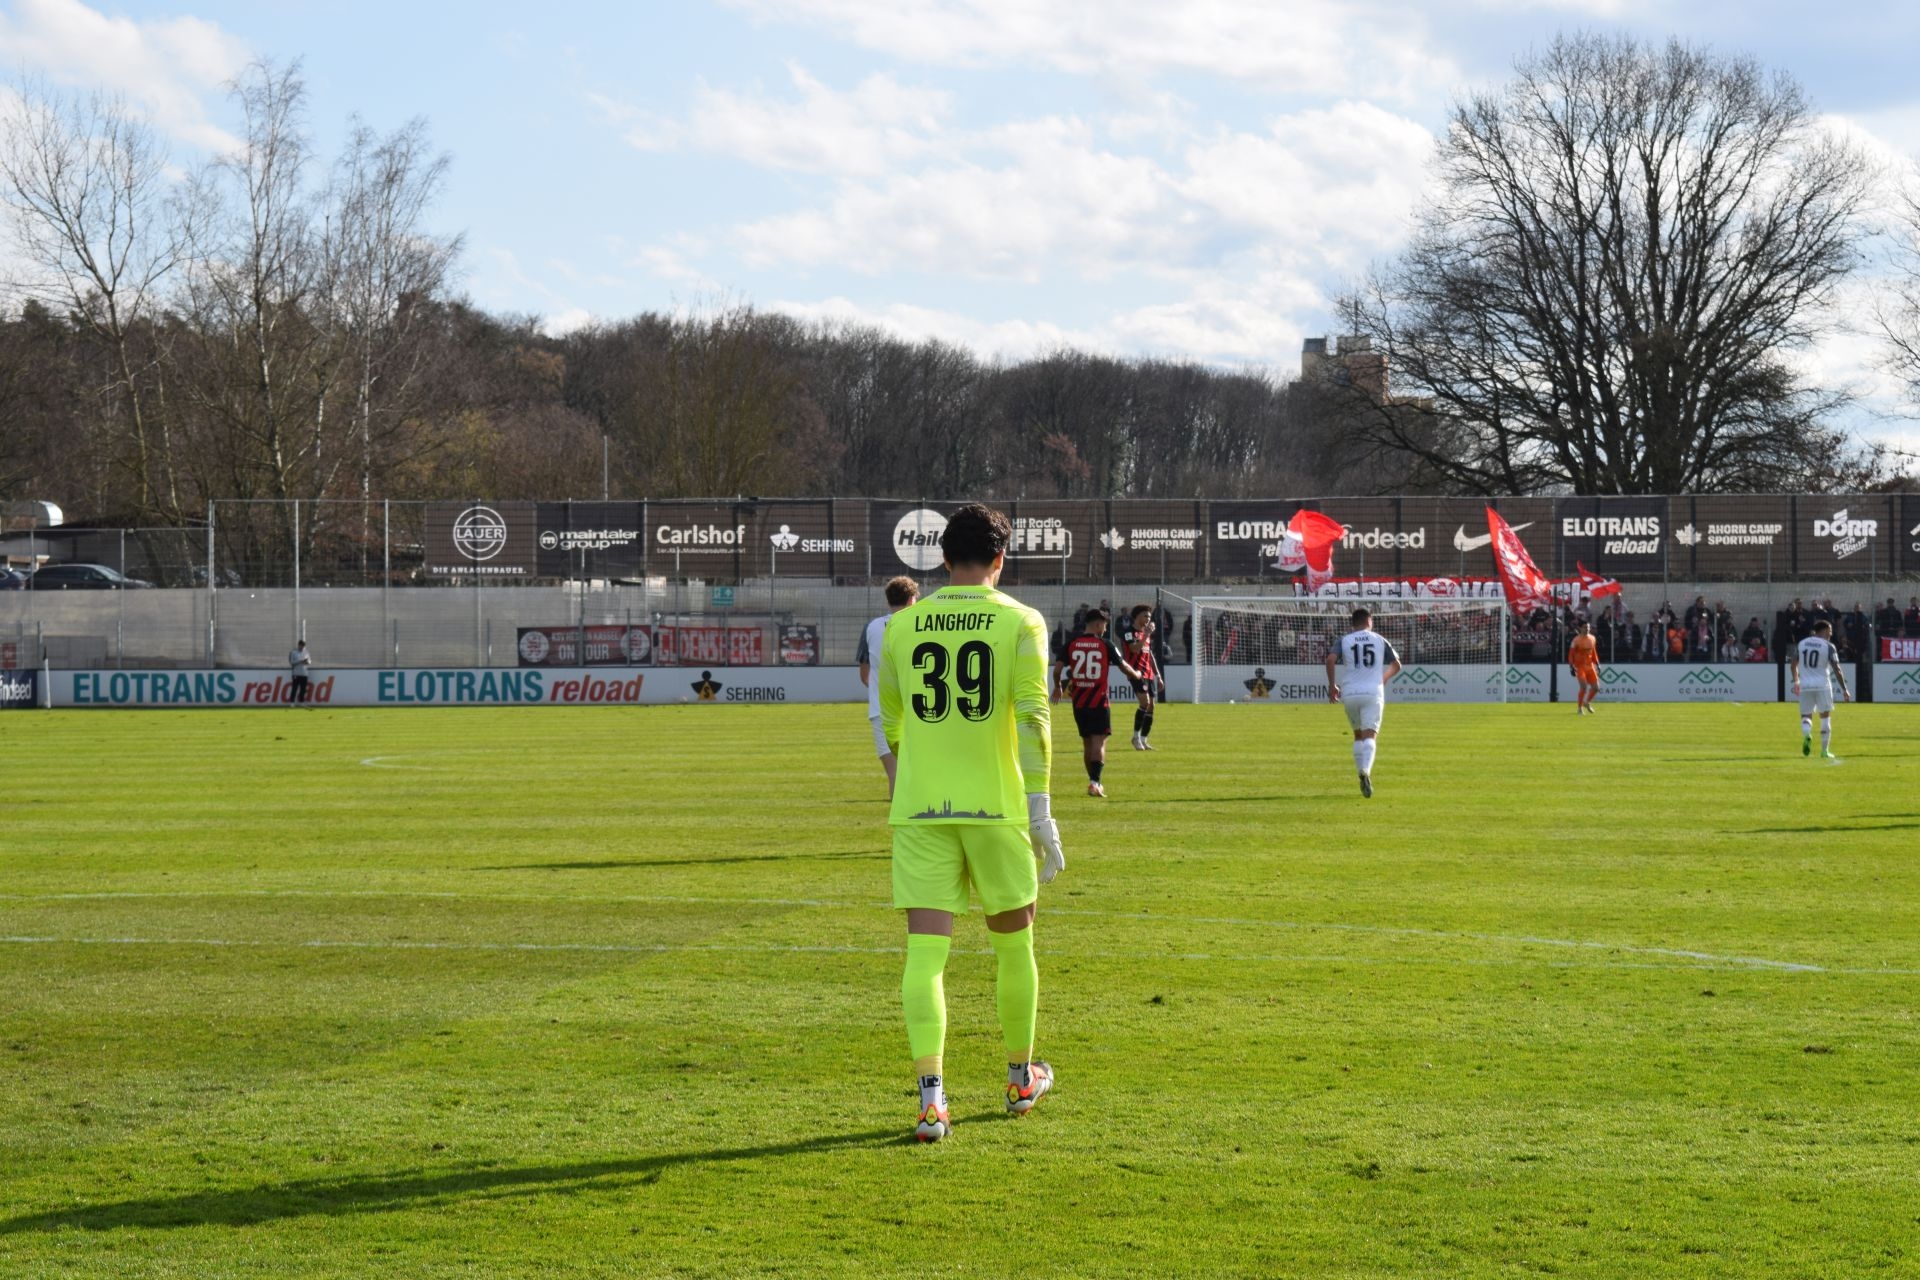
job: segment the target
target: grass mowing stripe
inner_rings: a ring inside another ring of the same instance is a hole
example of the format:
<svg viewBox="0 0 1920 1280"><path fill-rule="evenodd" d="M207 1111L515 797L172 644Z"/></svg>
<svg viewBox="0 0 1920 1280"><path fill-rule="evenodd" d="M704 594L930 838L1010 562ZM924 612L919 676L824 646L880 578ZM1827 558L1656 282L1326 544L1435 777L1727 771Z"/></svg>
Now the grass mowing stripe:
<svg viewBox="0 0 1920 1280"><path fill-rule="evenodd" d="M1483 935L1452 935L1426 931L1386 930L1390 933L1439 938L1469 937L1474 939L1556 946L1580 946L1671 957L1683 963L1661 965L1649 962L1494 959L1465 957L1362 956L1327 953L1254 953L1089 951L1036 947L1036 954L1060 959L1308 964L1403 964L1612 969L1675 969L1736 972L1749 971L1860 976L1920 976L1920 970L1891 968L1839 968L1659 949L1615 947L1597 943L1565 943L1552 940L1489 938ZM901 955L905 947L783 944L654 944L487 942L408 940L283 940L126 937L16 936L0 936L0 945L153 946L321 949L565 952L651 954L818 954ZM993 950L954 947L950 954L990 956Z"/></svg>
<svg viewBox="0 0 1920 1280"><path fill-rule="evenodd" d="M1737 955L1721 955L1693 949L1645 946L1612 942L1362 924L1183 915L1176 913L1117 912L1046 906L1047 917L1076 917L1204 927L1256 928L1307 931L1321 930L1386 936L1574 949L1591 949L1676 958L1718 966L1808 972L1837 971L1831 966ZM78 901L123 899L268 898L416 898L445 900L555 902L642 902L668 904L768 906L866 911L891 911L891 904L838 902L813 899L738 899L659 895L530 895L381 890L210 890L198 891L107 892L55 894L0 894L0 900L31 901ZM1845 971L1898 973L1908 970L1859 968Z"/></svg>

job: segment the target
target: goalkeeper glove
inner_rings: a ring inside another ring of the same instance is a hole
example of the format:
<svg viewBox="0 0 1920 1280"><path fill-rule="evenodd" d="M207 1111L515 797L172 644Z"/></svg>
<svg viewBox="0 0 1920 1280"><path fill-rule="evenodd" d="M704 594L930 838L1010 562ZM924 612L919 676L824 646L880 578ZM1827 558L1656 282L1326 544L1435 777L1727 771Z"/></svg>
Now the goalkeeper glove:
<svg viewBox="0 0 1920 1280"><path fill-rule="evenodd" d="M1045 792L1028 794L1029 832L1035 855L1041 862L1038 877L1041 884L1050 884L1057 874L1065 869L1066 863L1056 823L1051 815L1050 796Z"/></svg>

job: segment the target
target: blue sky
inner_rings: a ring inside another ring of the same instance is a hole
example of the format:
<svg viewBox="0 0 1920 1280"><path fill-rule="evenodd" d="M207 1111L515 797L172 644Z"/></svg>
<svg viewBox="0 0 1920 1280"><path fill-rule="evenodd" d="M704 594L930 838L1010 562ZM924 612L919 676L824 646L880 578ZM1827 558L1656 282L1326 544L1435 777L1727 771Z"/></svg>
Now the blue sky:
<svg viewBox="0 0 1920 1280"><path fill-rule="evenodd" d="M37 74L63 85L115 87L148 107L184 161L219 146L233 119L220 85L251 57L304 58L316 138L327 149L354 112L383 130L419 114L454 161L437 222L468 237L462 286L488 308L535 314L552 330L643 311L737 302L952 339L990 355L1019 356L1058 345L1294 369L1302 337L1330 329L1332 296L1405 237L1431 141L1454 94L1501 80L1516 57L1562 30L1585 27L1691 40L1753 55L1801 80L1819 107L1896 171L1920 151L1920 93L1910 55L1920 44L1920 6L1573 0L1318 1L1208 0L684 0L640 3L458 4L197 0L162 3L0 0L0 75ZM1806 356L1822 375L1868 393L1860 431L1920 445L1913 423L1874 418L1894 404L1859 325Z"/></svg>

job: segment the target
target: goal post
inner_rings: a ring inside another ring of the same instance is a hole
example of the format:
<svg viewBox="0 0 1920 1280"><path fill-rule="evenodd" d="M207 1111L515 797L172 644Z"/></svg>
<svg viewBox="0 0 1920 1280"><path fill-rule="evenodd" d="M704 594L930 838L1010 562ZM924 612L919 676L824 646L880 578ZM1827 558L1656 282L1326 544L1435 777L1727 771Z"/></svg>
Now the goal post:
<svg viewBox="0 0 1920 1280"><path fill-rule="evenodd" d="M1194 702L1287 703L1319 702L1327 699L1325 659L1339 639L1351 630L1350 612L1360 604L1372 611L1374 628L1392 644L1404 668L1388 689L1389 700L1400 702L1507 702L1511 667L1507 608L1501 599L1369 599L1308 597L1203 596L1194 598Z"/></svg>

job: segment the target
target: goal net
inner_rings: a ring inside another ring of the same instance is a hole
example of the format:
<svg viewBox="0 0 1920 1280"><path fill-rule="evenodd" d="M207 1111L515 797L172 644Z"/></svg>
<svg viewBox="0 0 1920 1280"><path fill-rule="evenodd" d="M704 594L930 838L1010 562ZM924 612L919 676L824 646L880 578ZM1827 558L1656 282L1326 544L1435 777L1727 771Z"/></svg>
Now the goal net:
<svg viewBox="0 0 1920 1280"><path fill-rule="evenodd" d="M1387 690L1390 702L1506 702L1509 677L1508 614L1502 600L1199 597L1194 600L1194 702L1300 703L1326 701L1326 658L1340 638L1353 629L1349 614L1361 603L1372 611L1374 628L1392 644L1404 668Z"/></svg>

